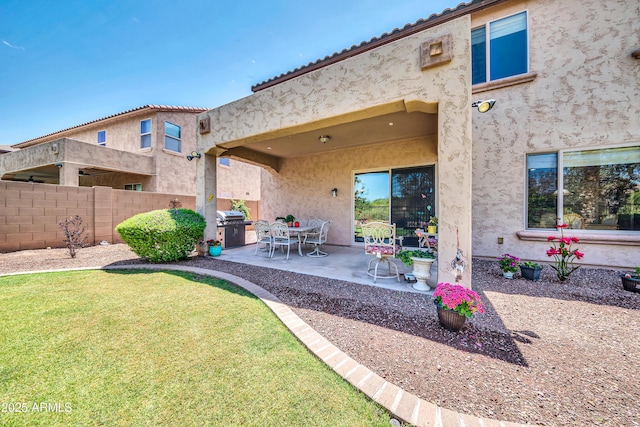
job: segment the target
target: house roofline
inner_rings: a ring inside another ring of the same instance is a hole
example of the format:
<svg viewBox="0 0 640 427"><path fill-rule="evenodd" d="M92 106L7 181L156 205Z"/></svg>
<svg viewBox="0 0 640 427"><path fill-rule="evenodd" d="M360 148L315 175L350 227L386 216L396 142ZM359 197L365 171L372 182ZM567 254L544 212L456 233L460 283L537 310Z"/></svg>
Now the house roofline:
<svg viewBox="0 0 640 427"><path fill-rule="evenodd" d="M187 112L200 113L208 110L207 108L178 106L171 106L163 105L149 104L143 106L121 112L94 120L78 125L54 132L49 134L11 145L11 148L23 148L38 144L50 139L51 137L56 136L62 137L70 131L80 129L80 128L102 122L109 121L116 118L122 118L131 115L138 115L144 112Z"/></svg>
<svg viewBox="0 0 640 427"><path fill-rule="evenodd" d="M359 44L335 53L318 60L262 82L251 87L252 92L257 92L311 72L356 56L365 52L393 42L468 14L508 1L509 0L474 0L467 3L461 3L454 9L447 8L439 14L432 14L426 19L421 19L412 24L407 24L401 29L396 28L390 33L385 33L368 41L364 41Z"/></svg>

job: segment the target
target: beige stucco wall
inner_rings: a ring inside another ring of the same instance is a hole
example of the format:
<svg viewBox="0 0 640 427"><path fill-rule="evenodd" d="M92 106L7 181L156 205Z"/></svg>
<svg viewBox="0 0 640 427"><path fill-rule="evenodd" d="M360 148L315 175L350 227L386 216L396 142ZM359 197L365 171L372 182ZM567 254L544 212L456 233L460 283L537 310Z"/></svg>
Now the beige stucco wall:
<svg viewBox="0 0 640 427"><path fill-rule="evenodd" d="M440 233L439 257L447 262L439 262L440 277L453 280L446 265L455 257L458 239L468 265L461 282L471 284L471 178L467 171L471 169L471 133L469 37L471 19L467 16L400 40L263 90L250 96L202 114L211 118L212 132L198 137L198 148L213 154L216 144L233 142L237 145L243 145L277 132L284 134L290 129L364 111L368 108L403 101L409 106L413 100L426 108L437 105L438 119L438 159L445 159L438 166ZM302 195L301 184L290 183L284 186L285 177L307 184L304 194L317 195L320 199L313 205L306 205L301 213L313 215L333 186L327 176L318 182L305 177L310 171L298 168L295 161L281 160L280 177L263 190L263 207L272 204L265 216L276 211L272 201L280 204L278 211L298 211L300 203L309 202L311 196ZM333 176L339 177L344 196L336 201L334 231L349 230L346 234L350 236L351 210L351 170L356 164L349 161L332 166L328 157L320 159L325 164L313 173L324 175L334 166ZM453 40L452 62L422 71L420 65L420 45L428 39L450 33ZM209 197L212 181L206 177L214 171L210 163L201 162L196 197L198 209L203 211L209 223L213 218L216 201ZM379 153L378 163L383 164L388 154L383 148ZM290 196L291 185L295 187L295 197ZM409 162L408 157L397 161ZM312 160L304 160L310 167Z"/></svg>
<svg viewBox="0 0 640 427"><path fill-rule="evenodd" d="M272 222L278 216L285 216L290 213L301 219L318 218L331 221L328 243L347 246L353 244L353 185L354 173L405 167L437 164L437 142L435 136L371 146L360 149L353 149L334 151L328 154L285 160L279 174L263 173L262 190L264 194L273 194L274 197L265 198L261 207L262 218ZM333 198L331 192L333 188L338 188L338 197ZM296 200L295 206L291 206L290 199Z"/></svg>
<svg viewBox="0 0 640 427"><path fill-rule="evenodd" d="M257 201L261 199L261 168L247 163L230 159L229 166L219 164L217 170L218 177L217 186L217 197L224 199L231 199L251 201Z"/></svg>
<svg viewBox="0 0 640 427"><path fill-rule="evenodd" d="M473 113L473 246L475 255L491 257L509 253L528 259L548 261L545 251L550 246L544 241L522 241L515 234L526 226L526 154L555 151L567 148L602 147L640 143L640 61L631 57L629 53L640 47L640 1L619 1L513 1L473 17L472 28L491 20L524 10L529 13L530 71L538 74L532 82L475 94L475 98L493 98L497 100L494 109L483 115ZM587 238L578 246L585 254L584 263L599 265L631 267L638 264L638 247L589 243ZM497 237L504 237L504 245L497 244ZM581 236L580 231L572 231L571 235Z"/></svg>

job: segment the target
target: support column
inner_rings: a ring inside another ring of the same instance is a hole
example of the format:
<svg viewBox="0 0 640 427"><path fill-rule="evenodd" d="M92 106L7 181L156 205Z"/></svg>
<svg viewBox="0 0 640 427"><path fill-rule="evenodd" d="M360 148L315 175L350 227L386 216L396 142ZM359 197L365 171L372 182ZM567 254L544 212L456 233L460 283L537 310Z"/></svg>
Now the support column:
<svg viewBox="0 0 640 427"><path fill-rule="evenodd" d="M438 110L438 197L438 282L458 283L471 288L472 270L472 159L471 117L472 111L464 91L453 99L440 100Z"/></svg>
<svg viewBox="0 0 640 427"><path fill-rule="evenodd" d="M207 223L205 230L205 240L216 238L217 232L216 212L217 210L217 156L205 153L201 159L197 159L196 176L196 211L204 216Z"/></svg>
<svg viewBox="0 0 640 427"><path fill-rule="evenodd" d="M59 185L63 186L78 187L79 185L79 169L77 165L65 162L61 168L58 168L59 174Z"/></svg>

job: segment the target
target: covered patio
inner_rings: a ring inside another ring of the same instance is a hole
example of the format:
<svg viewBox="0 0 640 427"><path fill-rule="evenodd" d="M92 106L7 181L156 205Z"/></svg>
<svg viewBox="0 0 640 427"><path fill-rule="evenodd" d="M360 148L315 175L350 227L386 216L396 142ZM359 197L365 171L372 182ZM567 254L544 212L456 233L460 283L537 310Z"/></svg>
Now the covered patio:
<svg viewBox="0 0 640 427"><path fill-rule="evenodd" d="M470 22L467 16L393 40L372 44L369 49L289 78L286 74L254 87L253 95L200 114L197 150L202 155L197 164L196 208L207 219L206 239L215 236L217 201L216 172L220 156L262 166L260 219L272 222L279 216L290 214L303 219L318 218L331 221L327 247L336 250L315 267L306 259L289 259L286 270L299 263L302 273L310 268L329 270L343 264L348 267L348 280L359 279L371 284L366 272L367 257L355 231L362 219L355 214L356 179L363 174L381 172L388 174L388 220L410 235L433 215L439 218L437 276L439 281L457 281L471 287L471 154ZM417 185L411 194L405 194L395 186L394 173L420 168L429 170L434 178ZM401 213L420 203L428 193L434 202L420 208L420 214L404 219ZM452 274L451 262L457 259L466 267ZM351 249L359 261L346 255ZM260 258L251 256L252 265ZM281 261L262 261L275 264Z"/></svg>

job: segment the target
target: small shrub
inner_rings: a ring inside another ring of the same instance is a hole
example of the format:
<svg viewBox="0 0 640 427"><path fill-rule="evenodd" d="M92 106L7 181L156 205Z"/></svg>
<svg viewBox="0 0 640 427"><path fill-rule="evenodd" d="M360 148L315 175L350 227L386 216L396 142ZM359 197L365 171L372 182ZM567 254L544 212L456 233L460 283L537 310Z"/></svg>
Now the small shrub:
<svg viewBox="0 0 640 427"><path fill-rule="evenodd" d="M75 258L77 250L85 246L88 239L88 233L86 232L86 228L83 224L83 219L78 215L73 216L75 217L65 219L59 223L60 226L64 235L63 241L68 249L71 258Z"/></svg>
<svg viewBox="0 0 640 427"><path fill-rule="evenodd" d="M203 235L206 224L204 217L192 210L180 208L180 209L157 210L136 215L117 225L115 229L123 239L138 256L145 258L152 262L169 262L187 258Z"/></svg>

